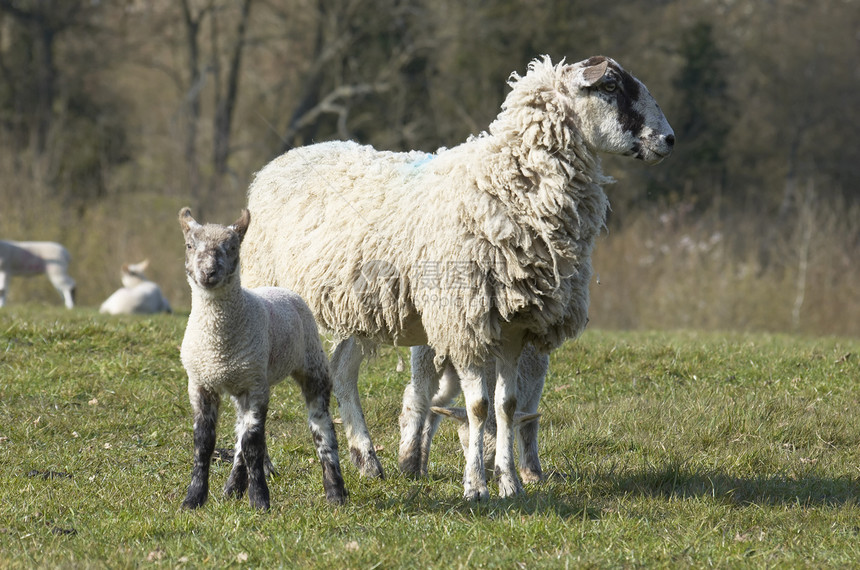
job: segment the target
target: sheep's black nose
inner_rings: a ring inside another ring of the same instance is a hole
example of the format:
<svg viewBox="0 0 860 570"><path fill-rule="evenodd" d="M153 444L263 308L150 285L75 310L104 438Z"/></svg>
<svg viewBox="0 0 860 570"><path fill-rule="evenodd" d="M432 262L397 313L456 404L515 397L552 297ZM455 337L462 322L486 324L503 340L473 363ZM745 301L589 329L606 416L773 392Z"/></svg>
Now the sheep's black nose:
<svg viewBox="0 0 860 570"><path fill-rule="evenodd" d="M675 142L675 138L674 134L670 134L665 137L665 139L666 143L671 147L673 147Z"/></svg>

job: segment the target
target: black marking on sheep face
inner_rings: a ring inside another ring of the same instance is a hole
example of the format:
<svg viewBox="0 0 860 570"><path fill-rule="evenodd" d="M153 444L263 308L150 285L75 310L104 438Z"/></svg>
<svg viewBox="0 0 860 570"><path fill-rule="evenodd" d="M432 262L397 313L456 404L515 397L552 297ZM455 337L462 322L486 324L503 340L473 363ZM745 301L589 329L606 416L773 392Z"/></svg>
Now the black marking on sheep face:
<svg viewBox="0 0 860 570"><path fill-rule="evenodd" d="M643 84L612 59L601 56L595 56L569 67L572 102L572 122L584 136L587 144L598 151L629 156L654 164L665 158L671 153L674 142L674 134L659 106Z"/></svg>

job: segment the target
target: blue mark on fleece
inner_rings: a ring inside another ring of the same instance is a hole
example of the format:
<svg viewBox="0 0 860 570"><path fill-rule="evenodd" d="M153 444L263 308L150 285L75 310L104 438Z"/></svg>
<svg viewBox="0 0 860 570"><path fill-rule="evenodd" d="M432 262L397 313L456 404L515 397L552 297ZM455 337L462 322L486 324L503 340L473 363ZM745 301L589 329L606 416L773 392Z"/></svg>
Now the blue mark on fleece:
<svg viewBox="0 0 860 570"><path fill-rule="evenodd" d="M429 153L422 158L411 163L412 167L418 168L424 165L429 162L437 156Z"/></svg>

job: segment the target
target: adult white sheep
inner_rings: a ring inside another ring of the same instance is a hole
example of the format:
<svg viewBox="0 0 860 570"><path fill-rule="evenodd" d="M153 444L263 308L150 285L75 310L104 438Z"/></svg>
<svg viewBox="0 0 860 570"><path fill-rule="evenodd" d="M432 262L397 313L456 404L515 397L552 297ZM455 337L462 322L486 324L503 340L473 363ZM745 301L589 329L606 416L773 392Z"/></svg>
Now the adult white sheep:
<svg viewBox="0 0 860 570"><path fill-rule="evenodd" d="M188 391L194 418L194 461L191 480L183 506L196 509L207 501L210 463L214 451L217 420L221 395L225 392L231 396L237 413L234 464L224 489L225 496L242 496L247 489L251 506L267 510L271 503L264 468L267 459L265 426L271 387L289 375L299 384L306 402L309 426L323 470L323 483L327 500L343 504L346 494L338 459L337 442L329 409L332 384L326 357L313 316L304 301L291 290L270 287L251 290L242 288L239 275L239 249L250 219L247 209L230 227L213 224L202 225L195 221L187 207L178 213L186 244L185 268L192 295L192 306L181 348L181 359L188 376Z"/></svg>
<svg viewBox="0 0 860 570"><path fill-rule="evenodd" d="M671 153L674 133L645 86L609 57L596 56L578 63L553 65L548 57L531 62L526 76L511 75L511 91L487 132L434 154L385 152L351 142L321 143L289 151L260 170L250 187L248 206L254 217L243 252L243 277L250 284L288 286L307 300L319 324L340 339L332 357L334 385L353 460L364 475L383 475L361 411L356 382L364 343L427 344L435 350L438 366L448 358L461 378L470 428L469 454L464 472L464 496L472 500L489 496L482 456L483 430L488 411L487 387L482 373L489 356L496 356L495 404L498 445L494 463L502 498L523 491L513 465L513 432L518 356L527 342L543 353L580 334L586 325L593 241L604 226L608 203L601 186L611 180L602 174L598 152L623 154L656 164Z"/></svg>
<svg viewBox="0 0 860 570"><path fill-rule="evenodd" d="M75 299L75 280L68 275L68 268L71 258L69 253L65 247L58 243L52 242L30 241L21 242L0 240L0 307L5 306L8 279L13 276L32 276L42 274L46 274L54 287L63 297L65 306L70 309L74 307Z"/></svg>
<svg viewBox="0 0 860 570"><path fill-rule="evenodd" d="M147 314L163 312L172 313L171 307L158 285L146 277L145 273L150 261L147 259L135 264L123 264L121 271L121 279L123 286L110 295L100 306L100 312L113 315L124 314Z"/></svg>

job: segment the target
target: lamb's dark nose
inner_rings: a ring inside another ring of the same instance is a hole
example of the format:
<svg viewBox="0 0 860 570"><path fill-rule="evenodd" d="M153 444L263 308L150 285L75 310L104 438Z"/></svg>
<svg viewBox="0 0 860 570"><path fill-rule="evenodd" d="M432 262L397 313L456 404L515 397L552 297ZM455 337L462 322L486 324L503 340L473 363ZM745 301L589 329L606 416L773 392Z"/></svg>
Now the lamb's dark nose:
<svg viewBox="0 0 860 570"><path fill-rule="evenodd" d="M674 146L675 141L675 137L674 134L670 134L665 137L666 144L667 143L670 148Z"/></svg>

